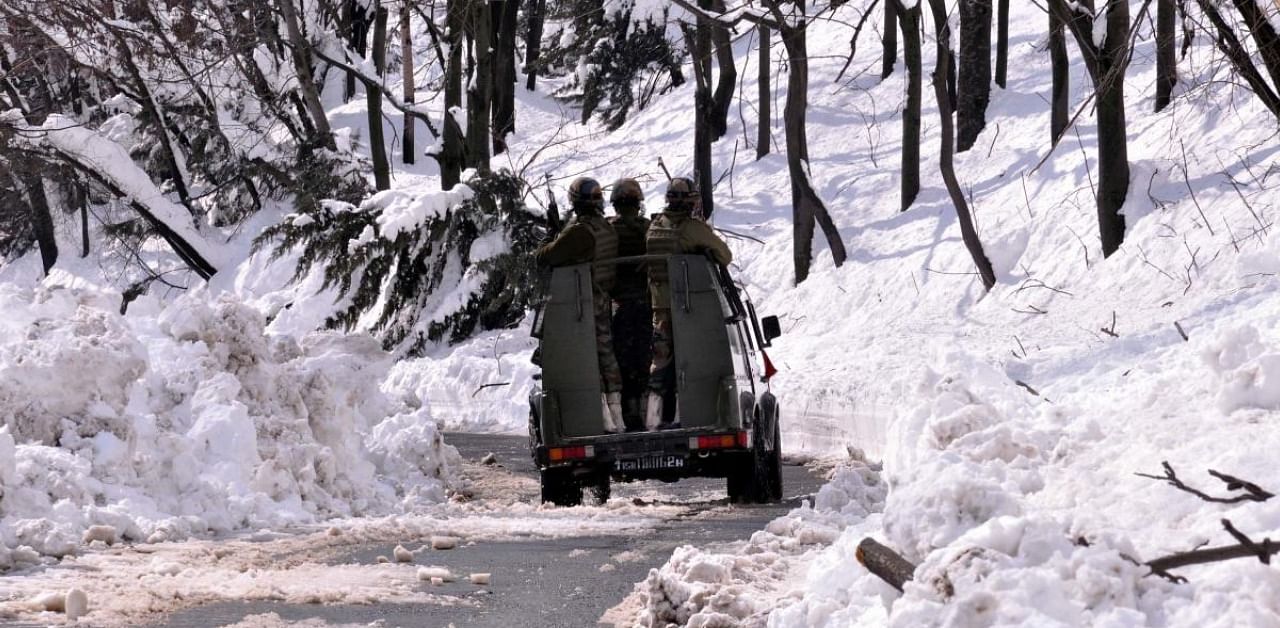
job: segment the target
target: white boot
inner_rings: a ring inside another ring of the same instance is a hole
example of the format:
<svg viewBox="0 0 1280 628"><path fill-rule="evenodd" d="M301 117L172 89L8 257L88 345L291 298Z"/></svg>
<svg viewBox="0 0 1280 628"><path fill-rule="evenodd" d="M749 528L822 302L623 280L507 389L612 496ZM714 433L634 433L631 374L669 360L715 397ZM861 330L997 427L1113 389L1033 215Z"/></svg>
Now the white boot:
<svg viewBox="0 0 1280 628"><path fill-rule="evenodd" d="M621 398L621 392L614 392L606 394L605 431L609 433L619 433L625 431L625 425L622 417Z"/></svg>
<svg viewBox="0 0 1280 628"><path fill-rule="evenodd" d="M661 395L654 392L649 392L645 418L645 426L648 431L656 431L661 423L663 412L663 400Z"/></svg>

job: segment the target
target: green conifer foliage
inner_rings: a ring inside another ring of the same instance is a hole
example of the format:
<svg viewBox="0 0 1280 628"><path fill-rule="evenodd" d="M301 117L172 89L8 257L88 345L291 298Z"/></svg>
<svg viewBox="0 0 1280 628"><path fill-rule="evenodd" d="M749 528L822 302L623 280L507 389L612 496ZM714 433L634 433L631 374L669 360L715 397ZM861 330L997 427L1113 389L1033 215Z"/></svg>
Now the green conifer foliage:
<svg viewBox="0 0 1280 628"><path fill-rule="evenodd" d="M368 331L378 336L386 349L402 355L420 355L433 346L461 342L478 331L517 326L537 297L538 283L532 253L543 236L543 219L529 211L520 198L526 183L510 172L505 170L473 176L463 184L474 194L410 229L383 237L377 221L383 210L367 201L359 207L336 201L324 201L264 231L256 242L259 247L272 245L274 258L296 249L300 252L294 281L314 272L323 272L323 289L335 288L338 298L335 311L325 320L328 328Z"/></svg>

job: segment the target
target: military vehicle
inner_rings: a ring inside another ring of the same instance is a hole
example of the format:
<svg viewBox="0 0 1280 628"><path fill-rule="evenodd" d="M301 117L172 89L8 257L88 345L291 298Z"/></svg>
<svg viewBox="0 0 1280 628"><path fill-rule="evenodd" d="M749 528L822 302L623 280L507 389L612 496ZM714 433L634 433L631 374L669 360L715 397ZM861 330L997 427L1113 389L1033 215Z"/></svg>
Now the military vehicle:
<svg viewBox="0 0 1280 628"><path fill-rule="evenodd" d="M534 318L533 335L541 339L539 383L530 394L530 450L541 475L542 501L562 505L579 505L585 488L601 503L609 498L611 481L660 480L673 482L688 477L726 477L728 497L735 503L774 503L782 498L779 402L768 387L763 350L781 333L777 317L757 318L754 307L723 267L700 255L618 257L603 264L669 264L678 422L662 430L605 434L592 305L591 263L553 269L547 301Z"/></svg>

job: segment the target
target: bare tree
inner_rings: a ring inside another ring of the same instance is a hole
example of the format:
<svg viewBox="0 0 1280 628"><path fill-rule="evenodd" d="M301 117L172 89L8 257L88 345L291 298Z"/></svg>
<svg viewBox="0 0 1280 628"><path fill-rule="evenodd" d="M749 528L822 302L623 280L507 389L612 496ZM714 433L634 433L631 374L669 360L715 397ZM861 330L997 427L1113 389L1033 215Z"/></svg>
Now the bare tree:
<svg viewBox="0 0 1280 628"><path fill-rule="evenodd" d="M848 256L841 236L825 205L814 189L810 179L806 124L809 75L807 40L807 28L810 21L804 0L760 0L768 16L748 11L735 11L733 21L726 21L723 15L710 14L686 0L672 0L676 4L697 17L698 21L728 27L741 20L767 25L779 33L786 50L789 64L788 89L783 115L792 198L795 282L799 284L807 278L812 264L812 244L816 226L821 226L836 266L842 266Z"/></svg>
<svg viewBox="0 0 1280 628"><path fill-rule="evenodd" d="M492 86L494 79L492 59L492 34L491 13L486 0L469 0L468 21L468 33L472 42L470 78L467 96L466 158L468 165L482 172L490 170L490 115L492 103Z"/></svg>
<svg viewBox="0 0 1280 628"><path fill-rule="evenodd" d="M771 153L771 66L772 62L771 47L772 31L767 25L761 24L757 26L760 39L758 54L758 105L756 153L757 160Z"/></svg>
<svg viewBox="0 0 1280 628"><path fill-rule="evenodd" d="M416 95L414 77L414 56L412 42L410 0L402 0L400 11L400 31L401 59L403 90L403 99L406 105L413 105ZM405 113L403 119L402 161L406 164L415 164L415 120L411 114Z"/></svg>
<svg viewBox="0 0 1280 628"><path fill-rule="evenodd" d="M953 151L954 129L948 91L946 87L945 74L950 66L951 50L941 43L950 41L950 28L944 0L929 0L937 36L937 58L932 80L941 121L939 167L948 191L956 210L963 241L973 260L985 289L989 291L995 284L995 274L978 235L966 200L955 173L953 162Z"/></svg>
<svg viewBox="0 0 1280 628"><path fill-rule="evenodd" d="M526 87L527 91L535 91L537 73L541 50L541 41L546 10L546 0L529 0L526 5L527 29L526 39L525 72L527 76Z"/></svg>
<svg viewBox="0 0 1280 628"><path fill-rule="evenodd" d="M922 77L921 8L917 1L911 8L905 8L901 0L889 0L898 8L897 12L903 35L903 50L908 79L907 95L902 124L902 164L900 209L905 212L916 201L920 188Z"/></svg>
<svg viewBox="0 0 1280 628"><path fill-rule="evenodd" d="M1177 81L1176 64L1176 8L1173 0L1157 0L1156 37L1155 36L1157 73L1156 84L1155 111L1160 112L1170 103L1173 89Z"/></svg>
<svg viewBox="0 0 1280 628"><path fill-rule="evenodd" d="M276 0L277 6L284 20L287 34L290 43L291 55L296 76L301 89L301 96L312 125L315 130L317 143L331 150L336 150L336 144L312 74L311 59L311 45L302 32L297 14L292 0Z"/></svg>
<svg viewBox="0 0 1280 628"><path fill-rule="evenodd" d="M961 0L959 4L960 22L960 47L958 81L958 100L956 108L958 133L956 150L961 153L972 147L986 124L986 110L990 100L991 68L991 50L992 0Z"/></svg>
<svg viewBox="0 0 1280 628"><path fill-rule="evenodd" d="M719 140L727 133L727 122L737 78L737 73L729 29L713 22L710 26L718 71L716 87L711 96L711 119L712 141ZM699 5L717 12L724 12L725 8L724 0L700 0Z"/></svg>
<svg viewBox="0 0 1280 628"><path fill-rule="evenodd" d="M387 155L384 135L382 115L382 90L368 85L366 91L371 154L376 188L380 190L391 189L390 167ZM373 28L372 55L376 73L380 78L386 71L386 37L388 14L386 7L380 5L376 8Z"/></svg>
<svg viewBox="0 0 1280 628"><path fill-rule="evenodd" d="M1094 32L1096 11L1093 0L1078 0L1071 9L1062 0L1051 4L1051 10L1056 10L1072 32L1091 78L1095 90L1098 146L1099 177L1097 195L1097 210L1103 254L1105 258L1117 251L1125 236L1125 219L1122 213L1130 182L1124 95L1124 77L1129 60L1129 25L1130 19L1128 3L1121 0L1107 0L1103 37L1096 37Z"/></svg>
<svg viewBox="0 0 1280 628"><path fill-rule="evenodd" d="M493 149L494 155L503 152L507 149L505 137L515 131L515 104L516 66L515 50L517 41L516 32L519 4L518 0L506 0L491 3L494 37L493 53L494 61L494 79L492 85L492 111Z"/></svg>
<svg viewBox="0 0 1280 628"><path fill-rule="evenodd" d="M1046 0L1051 8L1048 12L1049 26L1049 35L1048 44L1051 60L1052 87L1051 92L1051 143L1056 146L1068 126L1069 85L1070 77L1065 34L1064 10L1059 6L1064 0Z"/></svg>
<svg viewBox="0 0 1280 628"><path fill-rule="evenodd" d="M1009 0L997 0L996 23L997 36L996 41L996 56L995 83L1002 89L1006 88L1007 84L1009 19Z"/></svg>
<svg viewBox="0 0 1280 628"><path fill-rule="evenodd" d="M900 8L898 0L885 0L884 7L882 33L882 60L881 79L887 79L893 73L897 60L897 41L898 15Z"/></svg>
<svg viewBox="0 0 1280 628"><path fill-rule="evenodd" d="M446 21L444 38L448 55L444 75L444 97L445 113L442 132L442 148L438 158L441 170L442 189L449 190L461 181L461 174L466 162L463 130L458 120L462 105L463 47L463 38L467 13L467 0L447 0Z"/></svg>

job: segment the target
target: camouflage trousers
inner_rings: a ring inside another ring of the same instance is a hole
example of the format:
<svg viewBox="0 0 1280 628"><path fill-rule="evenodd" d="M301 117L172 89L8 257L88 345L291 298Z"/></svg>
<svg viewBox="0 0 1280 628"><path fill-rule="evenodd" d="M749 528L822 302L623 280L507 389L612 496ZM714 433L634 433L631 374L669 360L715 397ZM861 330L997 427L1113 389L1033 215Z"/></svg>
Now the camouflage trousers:
<svg viewBox="0 0 1280 628"><path fill-rule="evenodd" d="M652 358L649 377L649 390L661 396L663 400L663 421L672 421L675 409L675 380L674 347L671 314L670 308L653 308L653 329Z"/></svg>
<svg viewBox="0 0 1280 628"><path fill-rule="evenodd" d="M651 359L653 329L651 309L647 298L615 301L613 315L613 344L615 355L620 365L622 378L622 402L624 421L628 430L633 431L643 429L643 411Z"/></svg>
<svg viewBox="0 0 1280 628"><path fill-rule="evenodd" d="M606 296L597 291L593 291L593 306L594 312L598 361L601 373L602 390L606 393L621 393L623 384L621 368L615 355L613 342L612 301Z"/></svg>

